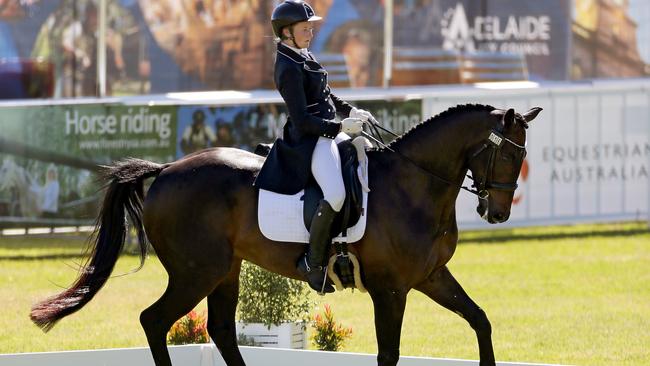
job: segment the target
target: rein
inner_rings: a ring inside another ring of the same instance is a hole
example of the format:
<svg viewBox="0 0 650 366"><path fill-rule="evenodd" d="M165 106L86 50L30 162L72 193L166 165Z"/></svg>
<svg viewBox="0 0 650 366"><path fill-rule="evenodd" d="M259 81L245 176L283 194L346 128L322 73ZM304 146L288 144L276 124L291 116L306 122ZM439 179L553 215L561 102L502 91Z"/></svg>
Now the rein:
<svg viewBox="0 0 650 366"><path fill-rule="evenodd" d="M498 149L506 142L511 144L517 148L524 151L525 158L525 146L520 145L507 138L495 130L492 130L485 143L471 156L470 161L475 158L487 149L491 149L485 176L479 183L472 175L467 175L473 182L472 186L474 189L468 187L451 181L442 177L435 173L430 171L400 152L393 149L384 142L378 130L379 129L395 137L400 137L392 131L380 125L376 119L371 118L369 123L371 134L362 131L363 135L371 139L382 148L397 154L400 157L419 169L424 173L434 178L451 186L457 187L477 196L480 199L487 199L489 195L488 189L514 191L518 187L518 183L500 183L488 182L488 171L491 174L494 168L496 154Z"/></svg>

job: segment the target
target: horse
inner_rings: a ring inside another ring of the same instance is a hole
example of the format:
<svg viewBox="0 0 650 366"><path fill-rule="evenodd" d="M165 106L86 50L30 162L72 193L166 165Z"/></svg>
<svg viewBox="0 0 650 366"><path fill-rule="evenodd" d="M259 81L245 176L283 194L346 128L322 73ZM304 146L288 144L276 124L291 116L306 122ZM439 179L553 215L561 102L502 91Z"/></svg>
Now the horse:
<svg viewBox="0 0 650 366"><path fill-rule="evenodd" d="M43 188L30 173L24 168L18 165L12 157L6 157L0 167L0 191L15 189L16 195L16 199L11 204L10 214L14 216L19 216L31 218L38 217L42 213L41 206L43 199Z"/></svg>
<svg viewBox="0 0 650 366"><path fill-rule="evenodd" d="M167 288L159 299L141 313L140 320L156 365L171 365L166 343L166 335L172 324L207 296L208 308L208 333L228 366L245 365L237 345L235 322L240 267L243 259L289 278L301 279L295 264L304 251L303 245L275 242L265 238L258 227L257 210L258 189L252 184L264 161L263 157L235 148L214 148L195 153L172 163L160 164L138 159L124 159L104 168L107 189L97 221L96 233L85 267L70 288L33 306L30 316L33 322L46 331L62 318L79 310L93 298L110 276L127 234L127 213L137 233L142 267L145 258L147 237L169 276ZM467 171L471 171L478 200L477 213L491 224L508 220L516 184L525 155L526 129L542 108L533 108L523 114L490 106L470 104L453 107L415 126L385 147L368 151L370 184L367 212L367 229L361 240L349 247L361 264L363 282L373 302L379 366L394 366L398 362L402 321L408 292L413 289L420 291L442 306L463 317L476 332L481 366L495 365L490 323L485 313L467 294L453 276L446 265L454 253L458 238L455 203ZM155 177L145 196L143 180Z"/></svg>

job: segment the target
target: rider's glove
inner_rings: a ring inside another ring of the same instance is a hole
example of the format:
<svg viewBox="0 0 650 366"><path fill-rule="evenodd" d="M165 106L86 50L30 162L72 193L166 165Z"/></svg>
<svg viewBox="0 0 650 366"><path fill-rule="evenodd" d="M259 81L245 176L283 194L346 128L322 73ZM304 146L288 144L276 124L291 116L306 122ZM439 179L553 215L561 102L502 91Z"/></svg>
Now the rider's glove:
<svg viewBox="0 0 650 366"><path fill-rule="evenodd" d="M341 121L342 127L342 131L349 134L356 134L361 132L363 128L364 121L360 119L356 118L346 118Z"/></svg>
<svg viewBox="0 0 650 366"><path fill-rule="evenodd" d="M374 120L374 119L371 113L365 110L360 109L353 107L350 112L349 117L351 118L355 118L365 121L363 122L368 122Z"/></svg>

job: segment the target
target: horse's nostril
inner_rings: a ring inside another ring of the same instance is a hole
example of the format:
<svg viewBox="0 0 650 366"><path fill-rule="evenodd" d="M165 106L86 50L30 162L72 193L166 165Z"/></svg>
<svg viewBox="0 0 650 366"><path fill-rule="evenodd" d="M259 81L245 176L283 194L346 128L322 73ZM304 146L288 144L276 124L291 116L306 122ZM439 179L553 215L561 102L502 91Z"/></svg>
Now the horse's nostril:
<svg viewBox="0 0 650 366"><path fill-rule="evenodd" d="M502 213L495 213L493 217L496 221L501 222L505 221L506 217L506 215Z"/></svg>

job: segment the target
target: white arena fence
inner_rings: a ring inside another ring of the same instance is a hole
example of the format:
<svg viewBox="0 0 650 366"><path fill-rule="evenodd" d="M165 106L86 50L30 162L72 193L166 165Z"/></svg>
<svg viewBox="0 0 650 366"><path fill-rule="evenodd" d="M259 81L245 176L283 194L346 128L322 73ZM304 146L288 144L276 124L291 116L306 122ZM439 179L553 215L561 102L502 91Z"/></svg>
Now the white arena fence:
<svg viewBox="0 0 650 366"><path fill-rule="evenodd" d="M462 90L423 98L423 115L434 115L453 105L470 101L502 107L510 107L521 113L536 105L544 108L528 130L527 157L519 180L510 218L504 226L523 226L604 221L650 220L650 79L633 81L599 82L584 84L561 84L518 89L485 91L480 89ZM475 213L476 198L462 190L457 205L458 222L465 227L487 227Z"/></svg>
<svg viewBox="0 0 650 366"><path fill-rule="evenodd" d="M528 155L520 177L510 220L499 227L565 224L580 222L650 220L650 79L632 79L628 80L538 84L533 82L489 83L472 85L349 89L336 90L337 95L359 106L370 110L384 126L400 133L416 122L434 115L458 104L475 103L488 104L501 108L511 107L521 113L537 105L545 110L532 122L528 135ZM86 108L90 105L155 108L163 106L192 108L205 106L218 107L283 104L279 94L274 91L255 91L251 92L222 91L214 92L171 93L163 95L94 99L0 102L0 112L14 108L60 106ZM462 190L457 205L457 218L461 228L480 228L489 227L475 214L476 198ZM269 137L279 132L286 116L281 114L275 116L267 115Z"/></svg>
<svg viewBox="0 0 650 366"><path fill-rule="evenodd" d="M148 348L130 348L122 349L37 353L0 355L0 366L30 366L37 365L60 366L86 366L90 365L105 366L141 366L154 365ZM376 366L376 355L335 352L277 349L254 347L240 347L245 362L250 366L276 366L299 365L322 366ZM226 366L215 346L208 344L203 345L169 346L173 365L194 366ZM479 365L478 361L402 356L399 362L399 366L468 366ZM497 362L497 366L544 366L541 364L507 362Z"/></svg>

